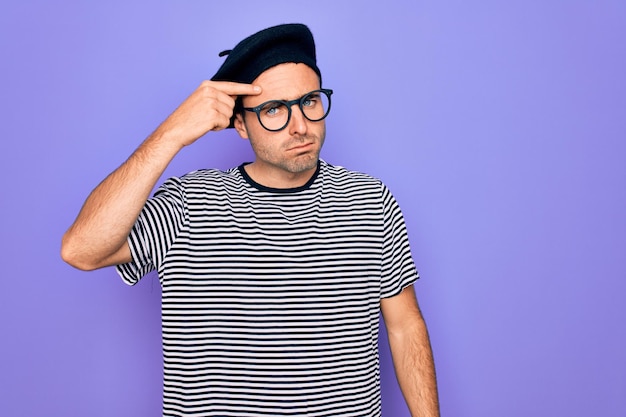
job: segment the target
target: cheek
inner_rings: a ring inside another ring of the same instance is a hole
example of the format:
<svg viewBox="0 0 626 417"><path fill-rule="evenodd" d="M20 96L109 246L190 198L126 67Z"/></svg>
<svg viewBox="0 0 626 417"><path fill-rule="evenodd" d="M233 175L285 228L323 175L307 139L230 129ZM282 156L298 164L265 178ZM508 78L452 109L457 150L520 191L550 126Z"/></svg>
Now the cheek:
<svg viewBox="0 0 626 417"><path fill-rule="evenodd" d="M265 155L272 152L272 147L269 141L262 137L258 137L260 136L254 132L249 131L249 136L248 138L250 142L252 148L255 154L260 155Z"/></svg>
<svg viewBox="0 0 626 417"><path fill-rule="evenodd" d="M262 159L276 161L284 158L284 144L287 142L280 138L264 135L256 135L251 131L249 131L250 135L249 140L254 153Z"/></svg>

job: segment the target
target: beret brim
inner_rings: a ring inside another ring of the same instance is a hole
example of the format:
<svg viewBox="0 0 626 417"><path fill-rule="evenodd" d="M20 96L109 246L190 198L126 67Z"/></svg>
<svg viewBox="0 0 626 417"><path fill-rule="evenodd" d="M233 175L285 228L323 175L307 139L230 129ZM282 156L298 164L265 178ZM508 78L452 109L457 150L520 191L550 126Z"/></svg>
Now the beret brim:
<svg viewBox="0 0 626 417"><path fill-rule="evenodd" d="M248 37L240 42L230 51L223 51L228 55L225 61L212 78L215 81L231 81L245 83L250 83L266 70L278 64L290 62L303 63L309 66L320 76L320 72L317 67L315 46L312 34L304 24L284 24L262 30Z"/></svg>

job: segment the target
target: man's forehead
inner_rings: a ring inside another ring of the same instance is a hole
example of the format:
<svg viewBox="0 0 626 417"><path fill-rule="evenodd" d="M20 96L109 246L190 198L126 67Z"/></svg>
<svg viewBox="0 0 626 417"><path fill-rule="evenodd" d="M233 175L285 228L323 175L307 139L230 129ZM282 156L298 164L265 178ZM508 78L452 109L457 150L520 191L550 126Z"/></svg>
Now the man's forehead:
<svg viewBox="0 0 626 417"><path fill-rule="evenodd" d="M263 73L253 81L253 84L261 86L263 90L261 94L256 96L250 96L246 103L251 102L260 103L270 100L283 100L287 101L299 98L309 92L320 88L320 83L319 78L313 69L303 64L285 63L271 68Z"/></svg>

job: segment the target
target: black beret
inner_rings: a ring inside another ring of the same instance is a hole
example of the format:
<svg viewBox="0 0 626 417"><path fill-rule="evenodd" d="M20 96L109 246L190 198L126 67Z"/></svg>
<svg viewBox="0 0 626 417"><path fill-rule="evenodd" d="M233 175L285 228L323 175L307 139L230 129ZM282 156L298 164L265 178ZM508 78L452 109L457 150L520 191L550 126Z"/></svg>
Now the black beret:
<svg viewBox="0 0 626 417"><path fill-rule="evenodd" d="M305 64L315 71L321 79L321 74L316 63L316 54L313 36L308 27L302 24L284 24L262 30L248 37L240 42L231 50L223 51L220 56L228 55L226 59L211 80L216 81L230 81L244 83L252 83L261 73L274 66L289 62Z"/></svg>

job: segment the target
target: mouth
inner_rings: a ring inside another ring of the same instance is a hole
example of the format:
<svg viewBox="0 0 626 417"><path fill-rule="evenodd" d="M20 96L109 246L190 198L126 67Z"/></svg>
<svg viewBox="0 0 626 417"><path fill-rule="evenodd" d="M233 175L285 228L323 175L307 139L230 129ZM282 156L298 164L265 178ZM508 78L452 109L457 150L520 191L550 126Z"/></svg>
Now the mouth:
<svg viewBox="0 0 626 417"><path fill-rule="evenodd" d="M294 146L289 148L288 151L299 151L306 150L314 146L314 143L312 142L308 142L306 143L298 144Z"/></svg>

